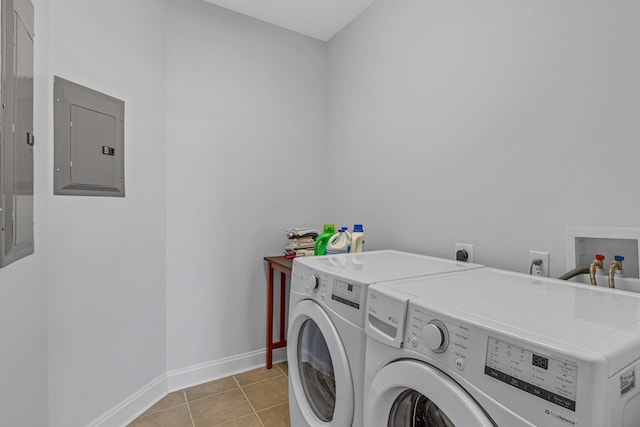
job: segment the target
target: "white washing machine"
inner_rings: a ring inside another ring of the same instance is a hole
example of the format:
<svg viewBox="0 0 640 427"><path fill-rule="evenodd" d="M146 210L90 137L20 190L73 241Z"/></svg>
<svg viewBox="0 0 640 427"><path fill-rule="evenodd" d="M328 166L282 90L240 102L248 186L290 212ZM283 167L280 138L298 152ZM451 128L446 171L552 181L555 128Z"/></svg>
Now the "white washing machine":
<svg viewBox="0 0 640 427"><path fill-rule="evenodd" d="M640 369L640 294L599 288L551 279L536 279L531 276L485 268L452 275L374 285L369 289L367 334L365 420L366 427L445 426L479 427L492 426L508 427L531 426L558 427L640 427L640 385L637 380Z"/></svg>
<svg viewBox="0 0 640 427"><path fill-rule="evenodd" d="M295 259L292 272L288 332L287 354L289 366L289 393L291 425L296 427L321 426L348 427L363 427L362 419L365 345L366 339L364 331L367 291L370 284L395 279L456 272L482 267L478 265L388 250Z"/></svg>

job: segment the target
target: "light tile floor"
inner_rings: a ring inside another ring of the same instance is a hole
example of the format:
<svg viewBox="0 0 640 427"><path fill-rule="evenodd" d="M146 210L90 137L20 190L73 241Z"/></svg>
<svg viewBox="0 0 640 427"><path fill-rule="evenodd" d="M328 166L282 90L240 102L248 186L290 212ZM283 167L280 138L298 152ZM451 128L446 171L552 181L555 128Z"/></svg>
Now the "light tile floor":
<svg viewBox="0 0 640 427"><path fill-rule="evenodd" d="M131 423L130 427L290 427L288 403L288 387L287 383L288 367L286 363L274 365L271 370L261 368L207 383L170 393Z"/></svg>

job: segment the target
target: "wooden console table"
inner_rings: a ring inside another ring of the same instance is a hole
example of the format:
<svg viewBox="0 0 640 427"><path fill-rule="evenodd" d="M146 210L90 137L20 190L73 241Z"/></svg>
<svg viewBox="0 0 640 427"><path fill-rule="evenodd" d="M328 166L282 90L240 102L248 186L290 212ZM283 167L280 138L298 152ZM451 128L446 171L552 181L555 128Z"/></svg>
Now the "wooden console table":
<svg viewBox="0 0 640 427"><path fill-rule="evenodd" d="M268 264L267 295L267 330L266 339L267 343L266 360L266 369L272 369L272 353L274 349L285 347L287 345L285 333L286 317L286 275L291 276L293 259L282 256L263 257ZM279 341L273 342L274 287L274 270L280 271L280 308Z"/></svg>

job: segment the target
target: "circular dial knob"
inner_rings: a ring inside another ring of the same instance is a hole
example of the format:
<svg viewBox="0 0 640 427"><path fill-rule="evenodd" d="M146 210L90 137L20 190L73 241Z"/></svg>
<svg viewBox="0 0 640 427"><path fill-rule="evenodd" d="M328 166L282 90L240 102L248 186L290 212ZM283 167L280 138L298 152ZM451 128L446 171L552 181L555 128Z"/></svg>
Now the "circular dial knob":
<svg viewBox="0 0 640 427"><path fill-rule="evenodd" d="M312 275L308 277L307 282L307 287L310 291L311 290L317 291L319 287L320 282L319 277L315 275Z"/></svg>
<svg viewBox="0 0 640 427"><path fill-rule="evenodd" d="M448 333L444 324L438 321L432 321L423 328L422 333L422 339L424 340L426 347L437 353L440 353L445 351L448 345Z"/></svg>

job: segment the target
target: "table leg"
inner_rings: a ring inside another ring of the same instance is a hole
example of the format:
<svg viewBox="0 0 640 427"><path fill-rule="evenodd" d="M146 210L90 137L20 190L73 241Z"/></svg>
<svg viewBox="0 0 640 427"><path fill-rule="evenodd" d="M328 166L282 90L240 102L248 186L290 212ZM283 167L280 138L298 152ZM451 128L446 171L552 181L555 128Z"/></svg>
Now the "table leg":
<svg viewBox="0 0 640 427"><path fill-rule="evenodd" d="M286 346L285 326L286 296L286 277L285 273L281 272L280 275L281 280L280 283L280 341L279 341L282 346Z"/></svg>
<svg viewBox="0 0 640 427"><path fill-rule="evenodd" d="M267 301L267 328L266 363L266 368L271 370L272 366L273 337L273 293L274 289L273 278L274 270L271 264L272 263L268 263L268 278Z"/></svg>

